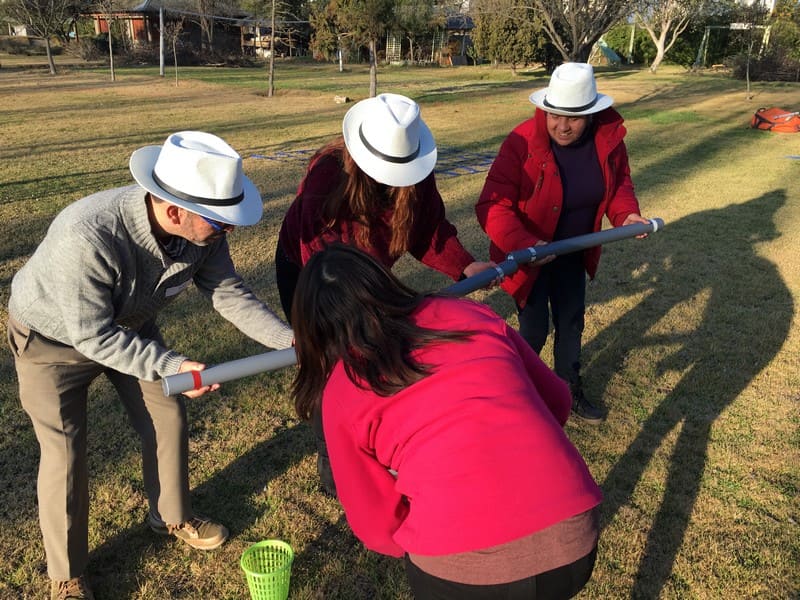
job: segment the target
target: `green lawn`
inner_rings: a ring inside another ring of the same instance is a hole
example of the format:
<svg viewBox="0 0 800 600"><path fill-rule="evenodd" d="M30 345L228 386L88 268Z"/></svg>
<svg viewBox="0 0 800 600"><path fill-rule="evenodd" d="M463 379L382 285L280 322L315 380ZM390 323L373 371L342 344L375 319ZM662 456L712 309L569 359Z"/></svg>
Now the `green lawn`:
<svg viewBox="0 0 800 600"><path fill-rule="evenodd" d="M757 107L774 105L797 111L800 85L755 82L751 101L742 82L665 67L657 75L633 70L599 71L599 90L613 96L626 121L633 176L644 215L664 218L666 228L645 240L626 240L606 246L597 279L589 285L584 357L587 392L609 406L609 419L599 428L571 422L566 427L604 491L601 544L595 574L581 598L797 598L800 593L800 489L798 415L800 399L800 334L794 308L800 297L800 136L749 130L748 120ZM245 170L263 192L266 216L258 226L239 229L230 237L236 263L258 294L279 311L272 256L280 222L303 172L305 155L339 133L342 115L351 104L335 104L335 94L359 100L369 93L366 67L277 62L275 97L265 98L265 69L183 68L159 78L157 68L120 68L113 84L106 69L62 68L55 78L40 69L8 68L0 55L0 132L0 218L7 231L0 239L0 327L4 328L10 279L40 241L57 210L88 193L132 182L126 165L131 151L145 144L161 144L171 131L202 128L222 136L245 157ZM89 575L99 599L245 598L248 591L237 560L250 543L267 538L283 538L296 550L290 599L408 599L401 562L367 552L350 533L338 503L318 493L310 428L295 417L289 396L292 368L225 383L219 392L189 403L195 507L229 525L232 539L216 552L202 553L153 535L143 524L147 509L141 481L138 441L109 385L99 380L90 398L91 548ZM380 68L377 88L417 98L441 150L439 184L450 214L466 246L482 258L488 246L472 210L486 173L480 157L493 155L512 127L533 113L526 96L549 80L542 70L532 69L518 75L484 66L451 68ZM11 354L0 352L0 598L43 597L47 584L35 494L38 447L29 420L18 404ZM265 351L215 315L196 293L190 292L161 317L165 337L178 349L198 360L217 363ZM403 259L395 270L419 289L438 289L448 282L413 261ZM496 289L474 294L516 325L513 303Z"/></svg>

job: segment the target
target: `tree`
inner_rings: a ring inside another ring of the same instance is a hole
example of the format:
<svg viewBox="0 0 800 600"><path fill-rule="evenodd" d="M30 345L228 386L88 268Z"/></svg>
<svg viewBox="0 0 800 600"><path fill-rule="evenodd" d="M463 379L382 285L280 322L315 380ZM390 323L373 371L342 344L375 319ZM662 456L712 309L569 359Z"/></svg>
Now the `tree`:
<svg viewBox="0 0 800 600"><path fill-rule="evenodd" d="M267 97L273 97L275 88L275 63L276 49L281 44L289 49L290 57L293 49L295 40L294 36L298 36L299 32L295 25L308 22L307 12L308 8L304 2L297 0L288 2L281 0L243 0L242 7L254 14L254 33L257 40L262 40L262 21L258 15L267 13L269 24L269 51L267 65L268 76L267 87Z"/></svg>
<svg viewBox="0 0 800 600"><path fill-rule="evenodd" d="M409 41L409 57L412 62L416 60L415 53L415 42L418 37L430 33L443 19L434 15L433 5L430 0L395 0L395 10L396 28Z"/></svg>
<svg viewBox="0 0 800 600"><path fill-rule="evenodd" d="M645 29L656 48L656 54L649 68L651 72L655 73L665 56L688 26L694 17L700 13L704 4L704 0L637 0L634 12L635 23Z"/></svg>
<svg viewBox="0 0 800 600"><path fill-rule="evenodd" d="M394 23L394 0L342 0L340 6L341 11L337 16L340 27L354 42L368 47L369 56L370 87L369 96L374 98L377 94L377 45L387 29L392 27Z"/></svg>
<svg viewBox="0 0 800 600"><path fill-rule="evenodd" d="M181 16L180 19L171 20L170 23L164 25L164 38L169 43L172 50L175 74L175 86L178 87L178 44L184 28L185 20L185 16Z"/></svg>
<svg viewBox="0 0 800 600"><path fill-rule="evenodd" d="M103 17L105 19L108 31L108 38L107 36L110 71L110 78L113 83L115 80L115 69L113 45L113 24L115 20L115 11L114 0L100 0L97 5L97 10Z"/></svg>
<svg viewBox="0 0 800 600"><path fill-rule="evenodd" d="M37 36L43 38L45 44L49 73L53 75L57 74L52 52L51 39L54 35L66 40L65 24L71 24L80 12L79 0L5 0L2 4L3 13L12 20L26 25Z"/></svg>
<svg viewBox="0 0 800 600"><path fill-rule="evenodd" d="M201 30L201 45L203 50L210 54L213 53L214 27L214 16L217 5L216 0L195 0L197 12L199 13L199 23Z"/></svg>
<svg viewBox="0 0 800 600"><path fill-rule="evenodd" d="M309 18L312 31L310 45L315 57L331 60L341 52L340 34L336 17L338 6L338 0L330 0L326 2L318 2L313 5Z"/></svg>
<svg viewBox="0 0 800 600"><path fill-rule="evenodd" d="M608 29L629 14L632 0L530 0L543 22L544 29L548 37L565 61L586 62L593 46Z"/></svg>
<svg viewBox="0 0 800 600"><path fill-rule="evenodd" d="M501 62L510 64L512 72L516 73L517 65L544 60L544 47L547 41L542 32L542 25L535 12L521 0L479 0L471 5L471 12L475 26L472 32L474 51L477 56L488 59L495 65Z"/></svg>
<svg viewBox="0 0 800 600"><path fill-rule="evenodd" d="M800 3L793 0L779 0L776 5L771 20L770 53L774 58L777 70L784 73L775 78L796 82L800 81Z"/></svg>
<svg viewBox="0 0 800 600"><path fill-rule="evenodd" d="M377 44L387 30L395 26L394 0L330 0L326 3L315 6L312 10L312 22L315 32L312 43L316 51L330 55L334 47L341 57L343 41L347 40L359 46L367 46L369 53L370 83L370 97L377 96Z"/></svg>

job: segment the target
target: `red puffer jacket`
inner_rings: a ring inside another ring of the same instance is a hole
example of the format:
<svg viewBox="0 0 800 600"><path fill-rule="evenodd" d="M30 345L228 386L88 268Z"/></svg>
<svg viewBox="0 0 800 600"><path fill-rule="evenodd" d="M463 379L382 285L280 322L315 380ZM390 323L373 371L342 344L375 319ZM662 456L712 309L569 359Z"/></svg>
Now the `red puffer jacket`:
<svg viewBox="0 0 800 600"><path fill-rule="evenodd" d="M537 109L534 117L518 125L504 141L490 170L476 207L478 221L490 239L490 258L498 263L505 260L509 252L533 246L540 240L551 241L561 213L563 191L559 173L546 128L546 112ZM630 213L639 214L639 207L631 180L627 151L624 143L625 129L622 118L612 107L595 114L596 133L595 143L605 182L605 193L595 218L594 231L600 231L604 213L613 226L620 226ZM524 264L516 273L505 278L502 286L520 306L524 306L539 270ZM594 278L602 249L598 246L584 251L584 262L589 276Z"/></svg>

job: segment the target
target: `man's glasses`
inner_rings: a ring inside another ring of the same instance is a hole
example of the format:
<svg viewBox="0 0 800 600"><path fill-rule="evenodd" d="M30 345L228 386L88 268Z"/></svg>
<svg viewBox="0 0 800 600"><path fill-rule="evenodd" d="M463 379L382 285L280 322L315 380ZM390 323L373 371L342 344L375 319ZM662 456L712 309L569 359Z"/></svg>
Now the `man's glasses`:
<svg viewBox="0 0 800 600"><path fill-rule="evenodd" d="M199 215L202 219L208 223L215 231L220 232L226 232L234 226L224 223L214 220L208 218L202 215Z"/></svg>

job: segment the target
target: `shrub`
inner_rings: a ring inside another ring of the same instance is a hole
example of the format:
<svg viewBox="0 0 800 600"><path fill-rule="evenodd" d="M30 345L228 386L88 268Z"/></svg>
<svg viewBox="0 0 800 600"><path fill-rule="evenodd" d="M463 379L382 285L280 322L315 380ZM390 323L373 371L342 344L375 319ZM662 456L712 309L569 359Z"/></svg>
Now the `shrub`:
<svg viewBox="0 0 800 600"><path fill-rule="evenodd" d="M750 55L749 70L749 79L755 81L789 81L796 82L800 81L800 60L793 58L789 49L781 48L776 48L760 57ZM743 53L731 57L725 64L731 68L733 77L744 80L748 75L748 56Z"/></svg>

